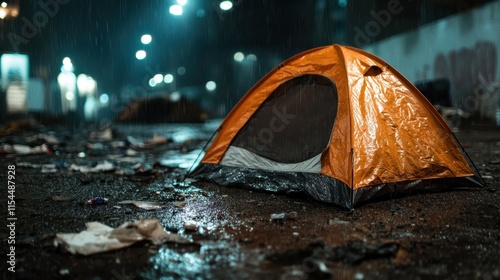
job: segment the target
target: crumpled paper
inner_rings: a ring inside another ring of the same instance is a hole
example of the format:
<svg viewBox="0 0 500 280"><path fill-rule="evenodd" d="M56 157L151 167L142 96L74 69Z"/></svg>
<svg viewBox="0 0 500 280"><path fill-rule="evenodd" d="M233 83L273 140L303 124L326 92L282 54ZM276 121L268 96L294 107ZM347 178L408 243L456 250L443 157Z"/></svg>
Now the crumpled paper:
<svg viewBox="0 0 500 280"><path fill-rule="evenodd" d="M126 200L124 201L118 202L118 204L129 204L134 205L139 208L146 210L158 210L167 207L167 205L161 204L157 202L139 201Z"/></svg>
<svg viewBox="0 0 500 280"><path fill-rule="evenodd" d="M150 219L142 218L134 222L127 222L115 229L98 222L92 222L86 223L87 230L77 233L57 233L53 244L57 247L61 247L72 254L88 255L115 250L127 247L139 241L148 240L154 244L160 244L169 242L183 244L191 243L191 241L176 234L166 232L156 219Z"/></svg>

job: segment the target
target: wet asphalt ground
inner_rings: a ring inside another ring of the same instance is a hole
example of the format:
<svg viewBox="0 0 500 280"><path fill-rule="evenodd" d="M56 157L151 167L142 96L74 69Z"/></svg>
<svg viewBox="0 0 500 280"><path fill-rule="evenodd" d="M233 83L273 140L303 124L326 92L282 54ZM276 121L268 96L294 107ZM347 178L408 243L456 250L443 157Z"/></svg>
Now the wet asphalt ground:
<svg viewBox="0 0 500 280"><path fill-rule="evenodd" d="M72 131L51 128L31 127L2 136L0 144L26 142L26 136L52 133L62 144L50 146L52 152L34 155L0 154L0 182L4 185L2 219L7 220L7 191L9 166L15 166L15 272L8 271L10 265L2 261L2 279L11 279L500 279L500 130L493 128L462 130L457 136L488 183L488 188L406 196L376 201L358 207L352 212L301 197L293 197L234 188L224 188L210 183L182 181L187 169L217 125L194 125L114 126L112 138L99 139L92 129ZM166 230L192 240L188 245L174 243L155 245L141 241L127 248L88 256L73 255L53 245L56 233L76 233L84 230L86 222L96 221L114 227L142 217L156 218ZM150 211L117 203L124 200L154 201L166 205L163 209ZM75 171L70 166L93 166L106 160L113 164L113 170L90 173ZM10 251L9 238L12 232L4 228L1 233L3 259ZM110 199L105 205L89 205L85 202L96 195ZM140 148L138 144L152 138L155 132L164 137L155 144ZM194 231L183 228L186 221L194 221L198 227ZM43 169L39 164L56 164L56 170ZM136 154L125 151L134 141ZM42 144L46 140L40 139L31 146ZM183 201L185 205L177 208L173 205ZM119 140L129 146L120 146Z"/></svg>

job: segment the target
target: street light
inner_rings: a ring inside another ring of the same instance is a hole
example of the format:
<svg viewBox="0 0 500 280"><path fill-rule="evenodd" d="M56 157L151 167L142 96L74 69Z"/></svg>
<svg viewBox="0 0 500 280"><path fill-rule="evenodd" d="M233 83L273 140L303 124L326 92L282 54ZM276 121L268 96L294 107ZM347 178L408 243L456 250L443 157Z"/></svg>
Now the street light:
<svg viewBox="0 0 500 280"><path fill-rule="evenodd" d="M152 40L152 36L148 34L144 34L141 38L141 43L145 45L150 44Z"/></svg>
<svg viewBox="0 0 500 280"><path fill-rule="evenodd" d="M220 9L221 9L225 11L229 10L233 7L233 3L230 1L222 1L219 5Z"/></svg>
<svg viewBox="0 0 500 280"><path fill-rule="evenodd" d="M243 53L241 52L236 52L233 57L234 60L238 62L242 62L243 61L245 57Z"/></svg>
<svg viewBox="0 0 500 280"><path fill-rule="evenodd" d="M136 58L139 60L144 60L142 59L146 58L147 54L144 50L140 50L136 52Z"/></svg>
<svg viewBox="0 0 500 280"><path fill-rule="evenodd" d="M182 15L183 11L183 9L181 5L172 5L171 7L170 5L169 12L173 15L178 16Z"/></svg>

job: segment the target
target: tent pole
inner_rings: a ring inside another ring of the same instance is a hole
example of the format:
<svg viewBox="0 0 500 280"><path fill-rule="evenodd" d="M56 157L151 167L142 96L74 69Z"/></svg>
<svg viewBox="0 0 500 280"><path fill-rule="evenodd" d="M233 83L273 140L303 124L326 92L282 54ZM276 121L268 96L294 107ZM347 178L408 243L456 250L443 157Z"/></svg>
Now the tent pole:
<svg viewBox="0 0 500 280"><path fill-rule="evenodd" d="M216 129L211 136L207 141L202 149L193 163L188 170L184 175L181 181L184 182L190 174L192 171L193 166L197 163L201 155L206 149L208 145L211 141L215 135L219 130L220 129Z"/></svg>
<svg viewBox="0 0 500 280"><path fill-rule="evenodd" d="M454 133L452 132L451 134L453 135L455 142L459 145L461 149L463 154L465 154L467 158L469 163L471 164L480 180L483 185L487 188L488 188L488 186L486 182L482 177L482 176L472 160L466 151L458 140L458 139Z"/></svg>

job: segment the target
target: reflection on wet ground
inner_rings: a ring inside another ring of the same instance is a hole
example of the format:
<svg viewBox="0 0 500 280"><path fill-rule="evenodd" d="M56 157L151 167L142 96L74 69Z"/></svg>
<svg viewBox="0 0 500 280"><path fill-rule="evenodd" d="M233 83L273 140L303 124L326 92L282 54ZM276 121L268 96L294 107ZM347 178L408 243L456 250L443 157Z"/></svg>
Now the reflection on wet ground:
<svg viewBox="0 0 500 280"><path fill-rule="evenodd" d="M2 137L0 144L46 145L50 152L33 154L1 154L0 168L5 171L7 165L15 164L18 172L16 198L18 221L17 234L18 277L32 279L44 274L51 278L90 279L364 279L397 278L417 279L428 278L500 278L497 258L500 236L500 197L497 191L500 174L500 134L482 131L461 132L458 136L489 184L490 189L414 195L369 203L350 212L301 197L293 197L238 188L223 188L213 184L181 180L197 158L201 159L200 152L217 127L218 121L207 124L134 126L122 125L100 134L84 131L75 136L59 131L51 132L45 128ZM78 232L84 229L86 222L95 221L114 227L143 217L154 218L168 231L190 240L190 244L169 243L160 245L139 243L125 249L85 257L71 255L53 246L53 238L56 233ZM153 202L166 206L158 210L147 210L131 205L118 203L127 200ZM57 138L58 145L38 137L35 143L27 143L26 136L45 134ZM109 198L106 205L87 205L86 201L96 196ZM6 181L3 173L0 179ZM2 240L8 237L2 233Z"/></svg>

